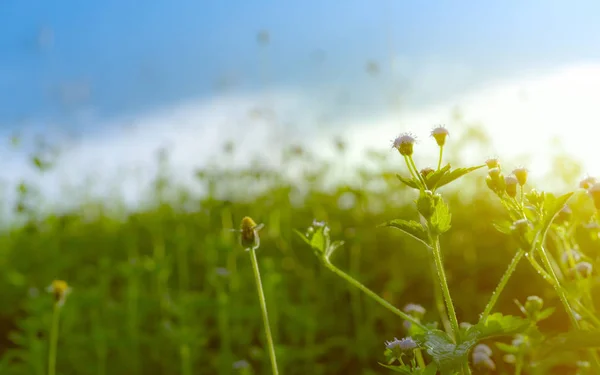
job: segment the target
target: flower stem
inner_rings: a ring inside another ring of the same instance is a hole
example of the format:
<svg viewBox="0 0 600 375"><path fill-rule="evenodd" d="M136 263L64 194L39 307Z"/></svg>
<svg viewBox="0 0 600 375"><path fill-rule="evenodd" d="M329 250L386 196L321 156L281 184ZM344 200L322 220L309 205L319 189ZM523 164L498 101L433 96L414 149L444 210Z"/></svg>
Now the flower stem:
<svg viewBox="0 0 600 375"><path fill-rule="evenodd" d="M440 149L439 153L439 157L437 169L439 171L441 168L443 157L443 146L440 146L439 149Z"/></svg>
<svg viewBox="0 0 600 375"><path fill-rule="evenodd" d="M546 252L543 246L539 246L538 250L543 264L545 267L548 274L551 278L558 296L562 303L565 309L569 316L570 321L575 328L579 329L579 323L575 316L575 312L569 303L567 295L562 287L558 278L554 270Z"/></svg>
<svg viewBox="0 0 600 375"><path fill-rule="evenodd" d="M431 242L435 264L437 271L439 282L446 304L448 315L453 331L454 339L458 341L458 335L460 331L455 309L451 297L443 265L438 235L430 233Z"/></svg>
<svg viewBox="0 0 600 375"><path fill-rule="evenodd" d="M362 291L381 305L389 310L401 318L408 321L422 329L426 331L430 330L426 327L416 319L395 307L372 291L355 279L341 270L339 269L329 262L324 262L326 267L337 275L345 280L349 283Z"/></svg>
<svg viewBox="0 0 600 375"><path fill-rule="evenodd" d="M406 164L412 177L417 181L418 181L421 186L421 188L426 189L426 186L423 179L419 172L416 168L417 167L413 168L414 164L411 162L412 160L411 158L405 155L404 157L405 161Z"/></svg>
<svg viewBox="0 0 600 375"><path fill-rule="evenodd" d="M434 285L433 285L435 301L437 310L443 325L444 329L448 334L452 334L452 326L446 313L445 308L445 304L443 296L440 289L438 286L440 283L434 259L433 258L433 253L429 252L431 259L430 261L432 277L434 281Z"/></svg>
<svg viewBox="0 0 600 375"><path fill-rule="evenodd" d="M273 375L278 375L278 370L277 366L275 350L272 336L269 323L266 302L266 300L263 289L259 270L258 263L255 251L257 247L249 249L249 251L251 260L254 273L257 291L261 307L265 334L269 351L269 355L271 364L272 372Z"/></svg>
<svg viewBox="0 0 600 375"><path fill-rule="evenodd" d="M416 166L416 165L412 156L408 156L408 159L412 166L412 167L414 170L425 190L428 190L428 188L424 178L421 174Z"/></svg>
<svg viewBox="0 0 600 375"><path fill-rule="evenodd" d="M485 322L490 313L497 302L500 295L503 290L506 286L510 278L514 272L518 264L524 255L526 251L519 249L513 258L511 262L502 277L484 310L481 319L482 322Z"/></svg>
<svg viewBox="0 0 600 375"><path fill-rule="evenodd" d="M55 375L56 371L56 365L57 347L59 331L59 318L60 314L61 306L59 302L55 302L54 304L50 337L48 363L48 375Z"/></svg>

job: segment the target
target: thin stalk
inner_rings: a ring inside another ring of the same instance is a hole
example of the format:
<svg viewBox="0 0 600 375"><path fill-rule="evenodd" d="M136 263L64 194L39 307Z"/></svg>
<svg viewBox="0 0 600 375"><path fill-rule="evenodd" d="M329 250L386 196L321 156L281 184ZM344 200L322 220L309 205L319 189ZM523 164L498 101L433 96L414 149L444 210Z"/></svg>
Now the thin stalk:
<svg viewBox="0 0 600 375"><path fill-rule="evenodd" d="M563 289L554 270L545 250L543 246L539 246L538 250L543 264L546 269L547 273L550 277L554 284L555 288L560 300L569 316L570 321L575 328L579 329L579 323L575 317L575 312L572 308L568 300L567 295Z"/></svg>
<svg viewBox="0 0 600 375"><path fill-rule="evenodd" d="M500 295L506 286L510 278L514 272L518 264L522 258L525 254L525 250L519 249L511 261L511 262L502 277L484 310L481 319L482 322L485 322L498 300Z"/></svg>
<svg viewBox="0 0 600 375"><path fill-rule="evenodd" d="M457 340L460 330L457 318L455 309L452 301L443 265L439 241L439 236L431 234L430 233L431 243L433 250L434 259L441 288L446 304L449 319L451 323L455 340Z"/></svg>
<svg viewBox="0 0 600 375"><path fill-rule="evenodd" d="M256 254L256 248L250 248L249 251L255 278L256 286L262 313L265 334L267 341L271 366L273 375L278 375L278 371L276 359L275 349L271 332L269 322L265 296L263 291L259 268L257 259Z"/></svg>
<svg viewBox="0 0 600 375"><path fill-rule="evenodd" d="M423 189L426 189L426 185L421 175L414 165L411 161L412 159L405 155L404 158L408 169L413 179L417 180Z"/></svg>
<svg viewBox="0 0 600 375"><path fill-rule="evenodd" d="M352 277L336 267L329 262L325 262L325 266L330 270L343 279L349 283L362 291L381 305L396 315L403 319L408 321L413 324L426 331L430 330L417 320L411 316L398 309L369 289L361 283Z"/></svg>
<svg viewBox="0 0 600 375"><path fill-rule="evenodd" d="M439 171L441 168L443 157L443 146L440 146L439 157L437 169Z"/></svg>
<svg viewBox="0 0 600 375"><path fill-rule="evenodd" d="M416 166L416 165L412 156L408 156L410 157L407 157L412 166L420 181L423 186L423 188L427 190L427 185L423 177Z"/></svg>
<svg viewBox="0 0 600 375"><path fill-rule="evenodd" d="M59 302L54 303L50 337L48 363L48 375L56 375L56 367L57 347L59 331L59 318L60 314L61 306Z"/></svg>
<svg viewBox="0 0 600 375"><path fill-rule="evenodd" d="M436 306L439 315L445 330L448 334L452 334L452 326L448 317L446 313L444 299L439 288L436 286L440 284L440 282L433 257L433 253L430 252L431 259L430 263L431 267L431 271L434 282L434 294Z"/></svg>

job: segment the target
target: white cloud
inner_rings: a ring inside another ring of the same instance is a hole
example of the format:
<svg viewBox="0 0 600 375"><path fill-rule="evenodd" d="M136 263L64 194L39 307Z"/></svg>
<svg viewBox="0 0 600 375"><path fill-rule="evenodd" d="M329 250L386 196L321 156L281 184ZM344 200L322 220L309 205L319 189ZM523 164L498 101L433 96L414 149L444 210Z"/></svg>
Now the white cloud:
<svg viewBox="0 0 600 375"><path fill-rule="evenodd" d="M597 140L600 111L597 100L600 96L600 64L574 66L537 76L494 84L442 103L418 110L386 111L352 119L342 114L333 116L336 125L317 130L314 125L330 105L318 95L286 90L273 91L254 95L222 96L207 100L193 100L126 119L114 119L98 125L99 129L112 129L92 138L88 138L62 152L58 167L39 180L56 199L64 201L64 191L60 191L61 182L79 186L90 174L98 181L94 189L97 195L105 194L109 185L119 183L132 203L139 197L139 189L146 185L155 171L156 150L165 146L171 149L171 162L176 181L190 182L194 167L209 163L240 165L248 161L246 155L262 154L266 163L279 163L277 150L285 143L306 143L320 152L329 148L331 135L341 135L353 148L351 162L359 162L364 148L388 149L391 139L401 131L412 130L423 140L418 147L433 159L436 152L433 142L426 139L433 125L449 122L452 109L459 105L467 121L480 121L493 140L493 147L485 153L514 158L526 153L533 155L530 166L539 176L549 170L548 154L551 150L550 141L558 136L567 151L580 159L590 173L600 174L597 153ZM226 140L234 140L238 152L233 160L218 160L214 158ZM23 160L9 161L9 170L16 175L34 176L24 165ZM292 121L296 126L285 135L271 131L268 124L276 120L285 125ZM139 168L141 175L124 177L122 172ZM262 109L266 105L274 109L275 119ZM126 131L121 126L135 123L135 129ZM451 130L451 139L457 139L456 131Z"/></svg>

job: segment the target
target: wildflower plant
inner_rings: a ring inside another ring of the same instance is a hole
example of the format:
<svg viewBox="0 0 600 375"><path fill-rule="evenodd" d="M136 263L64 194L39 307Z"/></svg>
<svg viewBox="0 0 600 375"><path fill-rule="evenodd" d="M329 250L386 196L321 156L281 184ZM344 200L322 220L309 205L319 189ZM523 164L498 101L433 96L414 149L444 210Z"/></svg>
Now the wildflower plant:
<svg viewBox="0 0 600 375"><path fill-rule="evenodd" d="M395 338L387 342L385 355L389 362L382 365L395 371L407 374L435 374L439 372L444 375L457 374L470 374L469 354L481 341L495 337L521 333L529 327L531 322L525 318L513 316L505 316L499 313L490 314L490 308L475 325L459 324L445 272L439 237L451 229L451 214L448 206L438 191L442 187L447 185L470 173L487 165L497 169L496 180L504 180L497 161L490 160L486 164L465 168L453 168L448 164L443 166L443 152L449 132L445 127L436 127L431 133L439 148L439 157L436 169L426 168L419 170L413 158L416 141L416 137L409 133L402 134L393 141L393 147L404 159L409 175L405 176L398 174L398 179L405 185L415 190L417 194L415 205L418 220L394 219L379 226L398 229L421 244L429 253L436 286L437 303L444 330L438 329L437 322L421 323L424 311L411 304L402 312L355 279L332 264L331 257L334 251L344 244L339 241L331 241L329 229L325 223L314 222L306 233L296 232L313 250L324 266L363 292L383 306L407 322L409 336L399 340ZM491 353L476 351L472 364L492 369L494 363L490 357ZM526 181L521 174L520 179L514 178L515 190L520 181Z"/></svg>
<svg viewBox="0 0 600 375"><path fill-rule="evenodd" d="M260 246L259 230L263 228L263 224L256 224L252 218L247 216L242 219L239 232L240 234L240 243L250 255L258 295L261 309L265 334L267 342L269 357L271 365L272 374L277 375L278 373L278 369L274 344L269 321L265 295L263 289L258 263L256 255L256 251Z"/></svg>

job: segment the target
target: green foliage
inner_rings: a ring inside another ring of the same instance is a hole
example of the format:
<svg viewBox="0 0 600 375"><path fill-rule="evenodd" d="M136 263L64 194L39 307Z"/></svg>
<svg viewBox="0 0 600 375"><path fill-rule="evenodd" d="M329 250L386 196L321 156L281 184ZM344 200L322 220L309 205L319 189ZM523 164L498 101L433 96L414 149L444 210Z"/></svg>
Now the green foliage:
<svg viewBox="0 0 600 375"><path fill-rule="evenodd" d="M428 238L428 234L426 230L421 223L411 220L395 219L379 225L381 227L392 227L398 229L409 236L423 243L427 246L429 246L426 242Z"/></svg>

